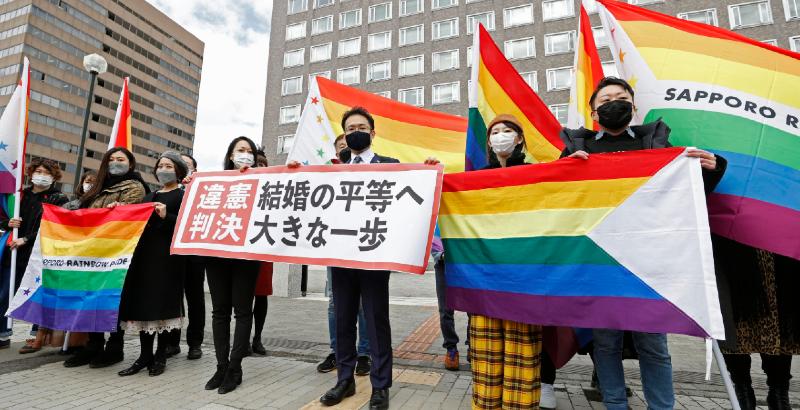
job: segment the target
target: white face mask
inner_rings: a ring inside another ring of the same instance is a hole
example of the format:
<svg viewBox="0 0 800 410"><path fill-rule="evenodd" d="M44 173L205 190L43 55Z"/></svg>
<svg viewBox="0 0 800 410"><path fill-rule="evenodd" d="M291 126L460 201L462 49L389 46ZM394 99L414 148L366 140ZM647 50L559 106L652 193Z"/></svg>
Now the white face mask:
<svg viewBox="0 0 800 410"><path fill-rule="evenodd" d="M90 183L84 183L82 184L83 192L85 193L91 190L91 189L93 185Z"/></svg>
<svg viewBox="0 0 800 410"><path fill-rule="evenodd" d="M247 166L252 166L254 162L254 156L250 153L246 153L240 152L234 154L233 163L239 168Z"/></svg>
<svg viewBox="0 0 800 410"><path fill-rule="evenodd" d="M500 155L509 154L513 151L516 145L515 140L518 135L517 132L511 131L507 131L490 135L490 141L492 149L495 153Z"/></svg>
<svg viewBox="0 0 800 410"><path fill-rule="evenodd" d="M39 174L34 174L31 179L32 183L37 186L42 187L48 187L53 183L53 179L51 176Z"/></svg>

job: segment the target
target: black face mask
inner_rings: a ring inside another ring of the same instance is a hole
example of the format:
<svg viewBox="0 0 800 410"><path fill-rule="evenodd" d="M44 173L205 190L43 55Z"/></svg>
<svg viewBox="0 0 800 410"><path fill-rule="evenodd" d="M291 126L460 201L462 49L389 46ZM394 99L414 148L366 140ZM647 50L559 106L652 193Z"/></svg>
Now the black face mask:
<svg viewBox="0 0 800 410"><path fill-rule="evenodd" d="M619 130L624 128L629 125L632 120L633 110L633 105L631 102L624 100L613 100L598 106L596 110L599 118L598 122L605 128L611 130Z"/></svg>
<svg viewBox="0 0 800 410"><path fill-rule="evenodd" d="M346 142L348 147L353 151L362 151L369 147L371 143L371 137L370 133L361 131L355 131L346 135Z"/></svg>
<svg viewBox="0 0 800 410"><path fill-rule="evenodd" d="M350 161L351 157L351 152L350 148L344 148L339 152L338 156L339 160L343 163L347 163Z"/></svg>

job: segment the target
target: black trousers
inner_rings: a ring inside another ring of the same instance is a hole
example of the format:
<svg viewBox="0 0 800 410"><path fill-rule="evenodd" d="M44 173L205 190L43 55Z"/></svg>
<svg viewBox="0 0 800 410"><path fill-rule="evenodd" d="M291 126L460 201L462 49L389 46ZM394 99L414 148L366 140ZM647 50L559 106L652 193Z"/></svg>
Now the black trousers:
<svg viewBox="0 0 800 410"><path fill-rule="evenodd" d="M556 377L556 369L554 364L547 353L543 349L540 356L540 361L541 365L540 372L541 383L550 384L554 384Z"/></svg>
<svg viewBox="0 0 800 410"><path fill-rule="evenodd" d="M359 305L363 306L370 342L370 353L372 364L370 375L372 387L376 389L390 388L392 383L392 356L391 333L389 318L389 271L372 271L333 267L332 272L332 285L336 323L336 356L339 381L353 378L357 357L356 341L357 335L356 327Z"/></svg>
<svg viewBox="0 0 800 410"><path fill-rule="evenodd" d="M760 354L762 362L762 369L767 376L767 385L770 387L779 387L788 388L789 382L791 378L791 369L792 355L774 355ZM738 385L748 385L752 384L750 371L751 369L751 356L748 354L724 354L725 362L733 382Z"/></svg>
<svg viewBox="0 0 800 410"><path fill-rule="evenodd" d="M202 344L204 336L205 318L205 294L204 287L206 264L206 258L198 256L189 256L187 264L187 269L184 282L184 289L187 307L187 311L188 325L186 331L186 342L189 347L198 347Z"/></svg>
<svg viewBox="0 0 800 410"><path fill-rule="evenodd" d="M240 367L242 358L247 354L252 323L252 308L253 298L259 267L259 262L243 260L215 258L208 258L207 273L212 302L212 327L217 361L218 365ZM236 321L232 349L230 341L231 313L232 309Z"/></svg>

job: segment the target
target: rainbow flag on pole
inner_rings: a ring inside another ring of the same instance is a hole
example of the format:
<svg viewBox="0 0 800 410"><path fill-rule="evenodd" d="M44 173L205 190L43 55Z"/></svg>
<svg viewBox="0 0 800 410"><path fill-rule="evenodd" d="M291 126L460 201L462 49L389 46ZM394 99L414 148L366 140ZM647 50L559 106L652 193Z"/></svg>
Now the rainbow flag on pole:
<svg viewBox="0 0 800 410"><path fill-rule="evenodd" d="M575 76L571 84L567 126L574 129L582 127L598 130L598 125L591 117L592 108L588 105L590 97L599 82L604 76L601 62L593 34L591 22L582 3L580 9L578 37L574 63L574 70Z"/></svg>
<svg viewBox="0 0 800 410"><path fill-rule="evenodd" d="M457 310L532 324L674 333L721 339L724 333L717 292L704 192L699 160L685 156L683 147L593 155L587 160L568 158L545 164L445 175L439 221L445 252L448 306Z"/></svg>
<svg viewBox="0 0 800 410"><path fill-rule="evenodd" d="M536 162L548 162L558 159L564 146L559 136L562 127L547 107L504 56L481 23L474 34L471 81L471 87L469 91L469 125L466 148L467 170L482 169L487 163L486 127L498 114L511 114L521 121L524 131L529 159Z"/></svg>
<svg viewBox="0 0 800 410"><path fill-rule="evenodd" d="M445 172L458 172L464 169L464 152L467 124L467 120L459 116L428 110L386 98L320 77L311 78L309 93L296 132L293 145L287 161L295 160L307 164L326 164L335 158L334 141L336 136L342 133L341 118L343 113L354 106L363 106L374 116L376 136L371 147L377 153L397 158L402 162L416 163L424 161L428 157L435 157L445 164Z"/></svg>
<svg viewBox="0 0 800 410"><path fill-rule="evenodd" d="M71 211L47 204L43 205L43 214L40 228L27 269L18 290L10 305L6 316L59 330L91 332L116 331L120 298L126 274L139 239L153 210L153 203L106 208Z"/></svg>
<svg viewBox="0 0 800 410"><path fill-rule="evenodd" d="M635 88L638 117L646 122L661 118L672 128L671 141L674 145L695 146L723 155L729 162L724 178L709 199L710 223L715 233L746 244L800 260L800 137L800 54L766 44L720 28L680 19L616 1L598 0L598 7L619 72Z"/></svg>
<svg viewBox="0 0 800 410"><path fill-rule="evenodd" d="M129 92L129 77L124 77L123 84L112 130L108 148L122 147L132 151L132 119Z"/></svg>
<svg viewBox="0 0 800 410"><path fill-rule="evenodd" d="M23 181L24 157L28 120L28 110L30 95L30 81L29 60L23 56L23 66L18 84L11 96L0 118L0 193L13 194L20 191Z"/></svg>

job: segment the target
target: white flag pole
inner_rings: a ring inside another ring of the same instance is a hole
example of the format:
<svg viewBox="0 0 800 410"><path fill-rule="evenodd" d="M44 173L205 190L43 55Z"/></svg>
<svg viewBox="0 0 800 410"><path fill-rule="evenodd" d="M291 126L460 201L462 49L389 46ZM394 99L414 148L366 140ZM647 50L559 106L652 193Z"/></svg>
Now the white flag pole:
<svg viewBox="0 0 800 410"><path fill-rule="evenodd" d="M713 340L712 343L713 352L716 358L719 371L724 383L733 410L741 410L732 381L728 372L724 357L719 347L717 340Z"/></svg>

